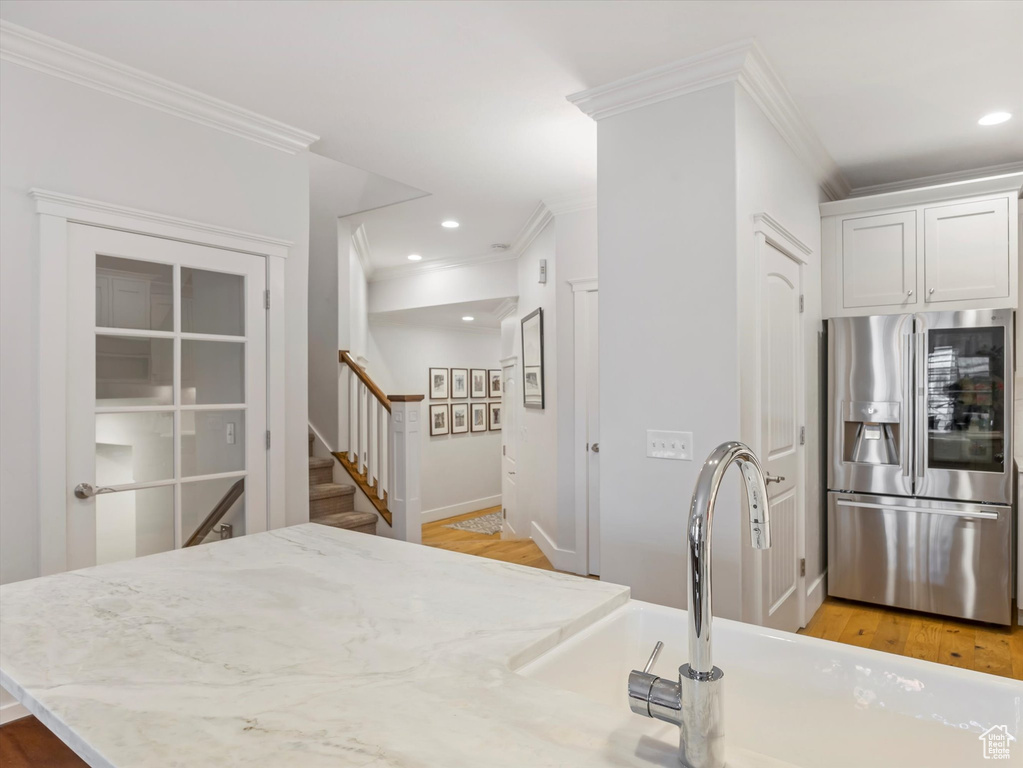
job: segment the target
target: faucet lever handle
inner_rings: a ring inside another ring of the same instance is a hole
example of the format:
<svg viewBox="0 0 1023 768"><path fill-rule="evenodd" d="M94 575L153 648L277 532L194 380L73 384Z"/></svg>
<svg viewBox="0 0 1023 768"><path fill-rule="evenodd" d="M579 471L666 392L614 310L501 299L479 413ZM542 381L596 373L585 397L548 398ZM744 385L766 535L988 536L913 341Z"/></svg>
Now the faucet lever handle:
<svg viewBox="0 0 1023 768"><path fill-rule="evenodd" d="M645 674L649 673L658 656L663 648L663 641L657 641L642 671Z"/></svg>

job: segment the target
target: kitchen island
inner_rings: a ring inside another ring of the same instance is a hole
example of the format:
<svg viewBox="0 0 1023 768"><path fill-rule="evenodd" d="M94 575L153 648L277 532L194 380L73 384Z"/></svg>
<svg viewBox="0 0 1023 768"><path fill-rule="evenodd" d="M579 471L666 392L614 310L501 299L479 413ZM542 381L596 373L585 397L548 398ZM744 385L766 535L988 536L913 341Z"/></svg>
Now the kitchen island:
<svg viewBox="0 0 1023 768"><path fill-rule="evenodd" d="M621 721L611 710L510 671L629 601L628 588L398 542L318 525L304 525L0 587L0 683L91 766L301 766L561 766L650 764L634 756L640 731L619 740L611 737Z"/></svg>

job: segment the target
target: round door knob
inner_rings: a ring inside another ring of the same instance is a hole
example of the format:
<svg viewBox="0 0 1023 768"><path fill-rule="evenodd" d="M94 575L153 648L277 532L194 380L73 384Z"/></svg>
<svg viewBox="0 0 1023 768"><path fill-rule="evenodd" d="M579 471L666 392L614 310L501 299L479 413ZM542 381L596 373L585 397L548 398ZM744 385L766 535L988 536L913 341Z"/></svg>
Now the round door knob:
<svg viewBox="0 0 1023 768"><path fill-rule="evenodd" d="M907 292L907 296L910 297L913 295L913 290L908 290Z"/></svg>
<svg viewBox="0 0 1023 768"><path fill-rule="evenodd" d="M599 453L599 443L593 443L591 446L591 450L596 453Z"/></svg>
<svg viewBox="0 0 1023 768"><path fill-rule="evenodd" d="M929 294L933 294L934 292L934 288L930 288L928 291Z"/></svg>

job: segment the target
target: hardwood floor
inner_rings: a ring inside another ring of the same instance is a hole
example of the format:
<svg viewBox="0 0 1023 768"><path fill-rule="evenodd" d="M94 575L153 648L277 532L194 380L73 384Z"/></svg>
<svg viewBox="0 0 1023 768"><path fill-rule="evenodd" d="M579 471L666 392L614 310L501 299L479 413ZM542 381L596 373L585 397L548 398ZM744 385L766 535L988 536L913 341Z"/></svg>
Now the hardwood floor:
<svg viewBox="0 0 1023 768"><path fill-rule="evenodd" d="M536 544L531 539L501 540L500 533L489 535L452 529L444 527L448 524L499 511L502 507L494 507L423 525L422 540L424 545L547 570L555 570Z"/></svg>
<svg viewBox="0 0 1023 768"><path fill-rule="evenodd" d="M4 768L81 768L86 768L87 764L78 757L34 717L26 717L3 726L0 730L0 765Z"/></svg>
<svg viewBox="0 0 1023 768"><path fill-rule="evenodd" d="M1011 678L1023 681L1023 626L1006 627L955 620L927 614L916 613L831 598L827 599L800 634L811 636Z"/></svg>

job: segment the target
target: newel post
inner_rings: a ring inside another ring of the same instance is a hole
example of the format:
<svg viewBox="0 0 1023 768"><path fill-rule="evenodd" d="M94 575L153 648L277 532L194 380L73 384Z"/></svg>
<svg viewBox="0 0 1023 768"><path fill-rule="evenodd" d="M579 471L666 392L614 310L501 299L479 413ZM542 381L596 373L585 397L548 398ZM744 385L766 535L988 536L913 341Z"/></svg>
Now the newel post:
<svg viewBox="0 0 1023 768"><path fill-rule="evenodd" d="M388 508L392 515L392 524L396 539L417 543L422 541L422 517L420 472L421 468L421 403L424 395L393 395L388 397L391 404L390 437L388 448L388 464L391 480L388 491Z"/></svg>

